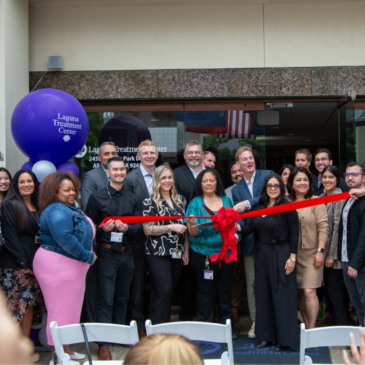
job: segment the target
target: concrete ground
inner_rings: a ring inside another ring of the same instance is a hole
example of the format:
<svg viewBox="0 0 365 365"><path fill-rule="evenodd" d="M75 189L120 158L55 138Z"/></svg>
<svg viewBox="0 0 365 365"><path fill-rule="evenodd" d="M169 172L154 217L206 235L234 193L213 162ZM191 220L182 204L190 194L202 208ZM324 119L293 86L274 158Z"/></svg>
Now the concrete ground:
<svg viewBox="0 0 365 365"><path fill-rule="evenodd" d="M237 321L234 326L235 331L239 334L247 334L251 327L252 323L250 318L248 314L242 314L238 323ZM124 359L129 350L130 349L120 345L113 345L111 348L113 359L114 360ZM344 362L342 358L342 352L345 347L331 347L330 352L333 365L334 364L343 364ZM49 364L50 358L50 352L40 352L40 361L36 364ZM70 346L73 350L86 355L85 345L83 344L78 344ZM98 348L97 344L91 343L90 348L92 355L93 360L98 360L97 352ZM172 315L172 321L178 321L178 315ZM80 364L83 364L87 359L80 361ZM351 356L349 357L354 364L354 362ZM348 354L351 351L347 350Z"/></svg>

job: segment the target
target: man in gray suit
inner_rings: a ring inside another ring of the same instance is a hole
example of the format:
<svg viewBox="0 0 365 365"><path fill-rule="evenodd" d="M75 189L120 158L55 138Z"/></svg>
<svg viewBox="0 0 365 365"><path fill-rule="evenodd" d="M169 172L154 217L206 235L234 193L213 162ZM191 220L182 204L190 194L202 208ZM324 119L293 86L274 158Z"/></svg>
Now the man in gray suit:
<svg viewBox="0 0 365 365"><path fill-rule="evenodd" d="M118 156L117 150L115 144L112 142L103 142L100 147L98 158L100 162L100 166L85 173L82 178L81 193L82 208L85 212L87 205L87 203L91 194L107 186L109 182L109 179L105 171L107 162L110 158Z"/></svg>
<svg viewBox="0 0 365 365"><path fill-rule="evenodd" d="M88 201L91 194L98 190L105 188L109 183L109 179L105 171L107 163L109 159L118 155L116 147L113 142L103 142L100 147L98 158L100 162L100 166L98 168L91 170L84 174L82 178L81 193L82 208L85 212ZM98 300L97 279L96 265L91 265L88 271L86 279L86 286L84 304L83 310L86 322L97 322L96 312Z"/></svg>
<svg viewBox="0 0 365 365"><path fill-rule="evenodd" d="M147 198L151 197L154 194L152 189L154 172L156 168L155 166L158 156L157 147L151 140L144 140L139 146L137 156L141 162L139 167L129 172L125 178L124 187L132 193L140 205ZM145 247L146 237L142 231L135 239L132 245L135 268L131 289L131 298L132 318L137 322L139 338L146 336L145 325L144 293L146 265L145 260Z"/></svg>

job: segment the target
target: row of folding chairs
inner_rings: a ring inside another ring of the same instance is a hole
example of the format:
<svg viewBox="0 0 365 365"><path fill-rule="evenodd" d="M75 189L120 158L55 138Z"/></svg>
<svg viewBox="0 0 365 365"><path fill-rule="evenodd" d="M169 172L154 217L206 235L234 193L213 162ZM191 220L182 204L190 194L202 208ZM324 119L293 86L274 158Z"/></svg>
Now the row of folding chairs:
<svg viewBox="0 0 365 365"><path fill-rule="evenodd" d="M131 321L130 326L96 323L88 323L83 325L83 327L79 324L58 327L57 322L53 321L50 325L56 353L61 365L68 365L70 362L70 356L63 351L63 345L68 344L73 344L85 342L85 337L90 342L100 342L124 344L130 344L134 345L139 342L137 326L135 321ZM179 334L193 341L201 341L217 343L226 343L228 351L223 352L220 359L203 360L205 365L225 365L234 364L234 356L232 340L232 330L229 318L225 325L212 323L196 322L175 322L156 325L152 325L150 320L146 320L146 328L147 336L154 334ZM311 358L305 355L305 349L317 347L342 346L349 346L349 334L353 332L358 347L360 344L359 331L359 327L344 326L326 327L306 330L304 324L301 324L300 350L299 365L309 365L313 363ZM123 365L123 360L117 361L92 361L96 365L106 364L113 365ZM85 362L84 365L89 365L89 362Z"/></svg>

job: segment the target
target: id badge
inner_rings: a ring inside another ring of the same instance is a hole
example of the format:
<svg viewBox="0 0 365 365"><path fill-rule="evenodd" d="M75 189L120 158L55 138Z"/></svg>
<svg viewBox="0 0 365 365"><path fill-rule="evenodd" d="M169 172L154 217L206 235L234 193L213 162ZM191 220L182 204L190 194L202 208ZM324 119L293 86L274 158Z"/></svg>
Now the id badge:
<svg viewBox="0 0 365 365"><path fill-rule="evenodd" d="M207 280L213 280L213 270L204 270L204 279Z"/></svg>
<svg viewBox="0 0 365 365"><path fill-rule="evenodd" d="M121 232L111 232L111 236L110 241L113 242L117 242L121 243L123 239L123 233Z"/></svg>
<svg viewBox="0 0 365 365"><path fill-rule="evenodd" d="M42 244L41 236L38 234L35 236L35 244Z"/></svg>
<svg viewBox="0 0 365 365"><path fill-rule="evenodd" d="M173 259L181 259L182 257L182 251L180 250L176 250L178 251L173 251L172 256Z"/></svg>

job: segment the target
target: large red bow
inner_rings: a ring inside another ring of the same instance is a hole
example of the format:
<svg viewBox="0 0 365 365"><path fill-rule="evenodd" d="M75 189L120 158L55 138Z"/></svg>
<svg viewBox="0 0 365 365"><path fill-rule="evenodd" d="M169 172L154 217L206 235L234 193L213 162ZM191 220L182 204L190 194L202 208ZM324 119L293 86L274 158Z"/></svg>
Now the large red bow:
<svg viewBox="0 0 365 365"><path fill-rule="evenodd" d="M220 232L222 242L222 246L221 251L217 254L213 255L209 257L212 262L219 260L219 267L221 267L221 261L223 260L227 263L233 261L237 261L237 239L235 235L235 222L240 221L241 218L237 211L230 207L226 209L223 207L218 210L217 214L211 217L213 222L216 222L213 227ZM226 255L230 248L231 252L229 256Z"/></svg>

